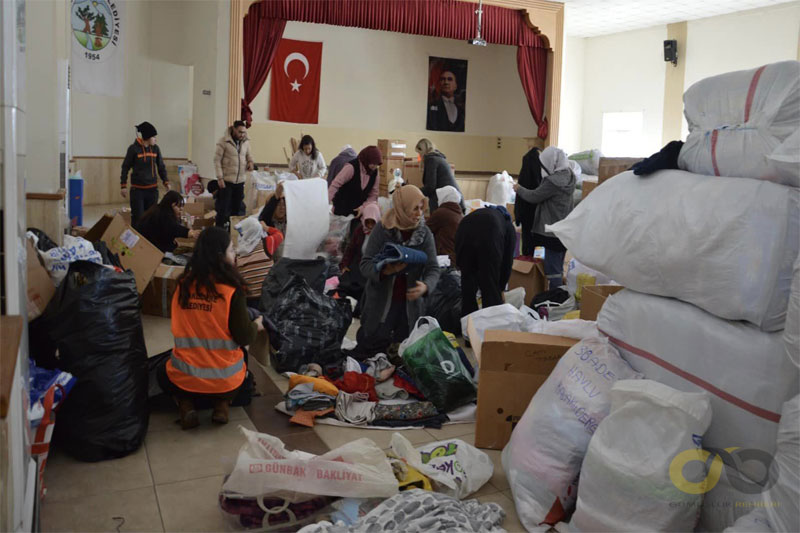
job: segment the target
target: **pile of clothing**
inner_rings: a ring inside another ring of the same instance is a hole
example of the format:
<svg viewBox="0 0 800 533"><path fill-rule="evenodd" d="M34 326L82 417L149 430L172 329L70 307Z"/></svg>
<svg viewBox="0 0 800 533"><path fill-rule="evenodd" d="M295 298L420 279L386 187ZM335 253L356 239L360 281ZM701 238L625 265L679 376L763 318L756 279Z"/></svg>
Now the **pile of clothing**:
<svg viewBox="0 0 800 533"><path fill-rule="evenodd" d="M291 415L291 422L312 427L318 417L333 417L344 423L357 426L400 427L420 427L439 428L450 419L422 394L399 360L392 362L386 354L381 353L360 362L349 356L345 359L335 380L325 376L321 366L314 364L301 366L301 374L290 374L289 385L281 410Z"/></svg>

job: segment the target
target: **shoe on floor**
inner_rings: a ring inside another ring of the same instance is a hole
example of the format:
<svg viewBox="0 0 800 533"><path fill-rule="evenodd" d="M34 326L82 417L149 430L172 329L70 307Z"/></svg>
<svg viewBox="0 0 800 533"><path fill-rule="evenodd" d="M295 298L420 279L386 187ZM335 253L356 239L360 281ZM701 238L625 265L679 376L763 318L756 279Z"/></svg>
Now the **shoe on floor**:
<svg viewBox="0 0 800 533"><path fill-rule="evenodd" d="M194 428L199 425L199 420L198 415L192 400L187 398L181 398L177 400L178 404L181 429L186 430Z"/></svg>
<svg viewBox="0 0 800 533"><path fill-rule="evenodd" d="M229 403L227 400L218 400L215 404L213 411L212 418L212 422L219 424L227 424L229 420L229 415L228 411Z"/></svg>

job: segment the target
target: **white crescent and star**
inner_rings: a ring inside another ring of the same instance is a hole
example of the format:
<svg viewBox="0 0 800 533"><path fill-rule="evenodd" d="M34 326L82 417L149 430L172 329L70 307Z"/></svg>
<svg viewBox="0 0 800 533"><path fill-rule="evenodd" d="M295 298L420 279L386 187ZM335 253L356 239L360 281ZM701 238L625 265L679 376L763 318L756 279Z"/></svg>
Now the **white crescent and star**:
<svg viewBox="0 0 800 533"><path fill-rule="evenodd" d="M305 72L303 76L303 80L308 75L310 68L307 58L303 54L296 52L288 54L284 62L284 72L288 78L288 68L289 64L293 61L300 61L305 68ZM292 88L291 90L296 92L300 92L300 88L302 84L298 83L297 78L293 82L289 82Z"/></svg>

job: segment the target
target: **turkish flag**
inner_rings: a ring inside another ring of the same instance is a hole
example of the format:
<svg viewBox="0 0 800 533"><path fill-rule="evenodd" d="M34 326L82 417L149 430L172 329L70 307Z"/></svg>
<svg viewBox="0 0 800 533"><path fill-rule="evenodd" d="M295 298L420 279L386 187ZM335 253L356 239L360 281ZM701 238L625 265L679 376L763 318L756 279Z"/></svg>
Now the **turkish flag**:
<svg viewBox="0 0 800 533"><path fill-rule="evenodd" d="M322 43L285 39L281 39L271 69L270 111L269 116L270 120L298 123L318 124L320 82L321 76Z"/></svg>

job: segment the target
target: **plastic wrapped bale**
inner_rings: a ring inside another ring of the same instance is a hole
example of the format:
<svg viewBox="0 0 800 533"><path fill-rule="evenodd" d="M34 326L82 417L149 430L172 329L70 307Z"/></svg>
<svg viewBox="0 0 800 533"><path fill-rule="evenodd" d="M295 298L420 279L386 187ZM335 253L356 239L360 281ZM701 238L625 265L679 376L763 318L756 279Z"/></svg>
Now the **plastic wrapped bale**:
<svg viewBox="0 0 800 533"><path fill-rule="evenodd" d="M425 315L435 318L443 330L458 336L462 335L461 322L461 310L462 306L461 295L461 276L459 271L453 268L447 268L441 275L434 291L426 299Z"/></svg>
<svg viewBox="0 0 800 533"><path fill-rule="evenodd" d="M289 280L280 292L267 314L283 337L280 349L271 355L271 363L277 372L297 371L302 364L317 363L323 366L335 363L342 358L341 349L342 341L352 321L352 310L347 300L335 300L311 288L304 278L293 273Z"/></svg>
<svg viewBox="0 0 800 533"><path fill-rule="evenodd" d="M53 360L51 351L58 350L58 365L61 370L71 373L77 381L61 408L53 439L61 448L80 460L97 461L122 457L136 451L143 442L148 426L148 365L135 278L131 272L119 273L112 269L86 261L77 261L70 264L68 273L42 316L31 325L31 337L40 339L31 350L34 357Z"/></svg>

